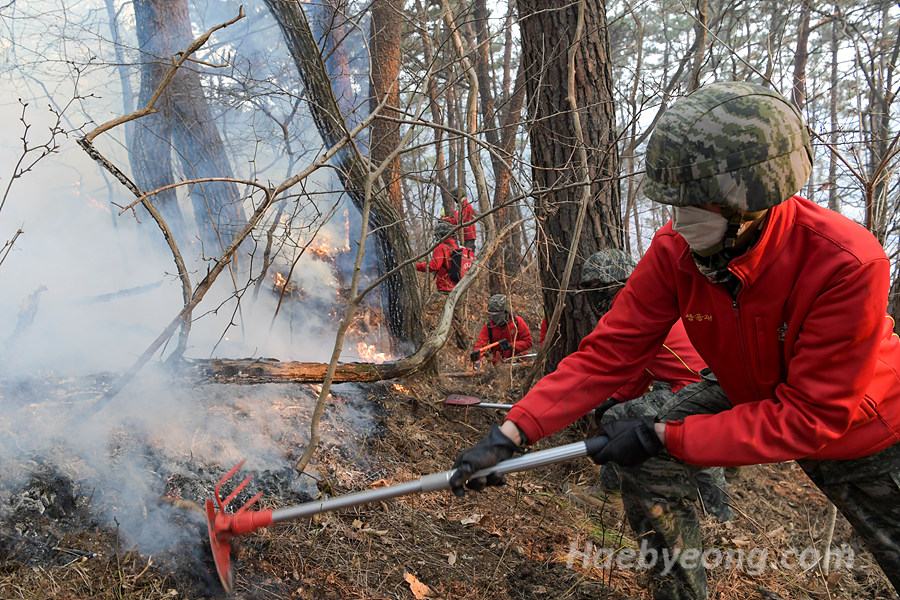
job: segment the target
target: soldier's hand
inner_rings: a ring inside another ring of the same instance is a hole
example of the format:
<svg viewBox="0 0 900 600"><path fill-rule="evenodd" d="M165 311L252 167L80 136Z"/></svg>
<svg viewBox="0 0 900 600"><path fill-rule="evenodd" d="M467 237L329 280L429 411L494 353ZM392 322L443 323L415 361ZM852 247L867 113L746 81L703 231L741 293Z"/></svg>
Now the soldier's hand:
<svg viewBox="0 0 900 600"><path fill-rule="evenodd" d="M611 408L620 404L616 399L612 398L608 398L599 406L593 411L593 417L597 425L599 426L602 418L605 413Z"/></svg>
<svg viewBox="0 0 900 600"><path fill-rule="evenodd" d="M505 352L512 351L513 347L511 343L507 340L503 339L499 341L498 347L499 347L501 351Z"/></svg>
<svg viewBox="0 0 900 600"><path fill-rule="evenodd" d="M488 476L470 480L471 475L478 471L495 465L499 462L510 458L514 453L524 451L502 432L496 424L487 435L475 445L461 452L457 457L453 465L455 471L450 480L451 491L459 498L465 494L464 486L474 490L481 490L487 485L492 486L503 485L505 481L502 475L492 474Z"/></svg>
<svg viewBox="0 0 900 600"><path fill-rule="evenodd" d="M481 353L479 350L476 350L471 352L470 357L471 362L476 362L480 359Z"/></svg>
<svg viewBox="0 0 900 600"><path fill-rule="evenodd" d="M586 419L587 423L587 428L586 437L591 438L601 434L601 429L600 431L602 416L611 408L619 404L619 402L613 398L609 398L588 414Z"/></svg>
<svg viewBox="0 0 900 600"><path fill-rule="evenodd" d="M634 467L657 455L664 449L664 445L655 431L655 418L649 417L619 419L609 423L601 424L600 433L608 437L609 441L597 452L591 455L591 459L597 464L604 464L611 461L625 467Z"/></svg>

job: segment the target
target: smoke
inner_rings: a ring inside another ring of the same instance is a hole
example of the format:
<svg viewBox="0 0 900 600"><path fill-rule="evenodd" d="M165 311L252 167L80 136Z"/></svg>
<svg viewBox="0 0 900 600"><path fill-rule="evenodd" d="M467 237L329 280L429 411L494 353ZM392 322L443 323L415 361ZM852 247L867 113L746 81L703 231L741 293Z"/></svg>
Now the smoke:
<svg viewBox="0 0 900 600"><path fill-rule="evenodd" d="M205 543L161 497L174 494L196 503L210 497L216 480L242 458L247 472L260 472L262 481L281 481L290 494L281 501L298 501L316 493L315 480L292 469L306 446L315 390L303 385L236 386L187 384L158 366L174 347L177 334L127 388L95 416L84 418L93 401L136 361L179 312L185 300L175 264L154 223L129 211L118 213L135 198L77 147L74 137L123 112L120 99L110 91L113 69L81 69L77 89L74 81L44 79L37 91L10 69L0 106L0 184L12 186L0 212L0 246L22 230L0 266L0 419L0 539L17 517L15 499L38 471L48 470L69 480L97 523L117 529L126 543L147 554L186 545L195 547ZM275 357L281 360L322 361L330 357L348 255L335 267L324 257L309 253L299 259L289 281L297 293L280 298L269 276L256 289L245 272L224 271L194 313L186 356L201 358ZM251 132L255 139L227 140L241 177L278 182L304 164L301 155L281 161L280 130L267 131L255 108L237 102L217 109L228 115L230 132ZM360 475L357 463L365 436L374 426L374 412L365 392L351 386L340 386L324 417L326 456L343 462L345 477ZM31 99L26 115L30 148L39 147L56 117L41 94L50 89L57 109L78 93L83 115L64 119L71 136L58 135L59 151L36 162L33 169L14 179L13 168L22 152L19 96ZM299 247L298 230L308 234L331 207L332 173L305 181L304 206L292 213L300 220L291 239ZM99 137L97 148L126 171L129 164L122 131ZM182 248L194 286L208 272L211 249ZM337 246L351 247L342 210L322 230ZM78 39L89 56L109 56L108 50L91 46L110 37L99 27L97 39ZM301 131L296 146L310 142L308 115L300 111L291 125ZM297 257L295 248L286 248L273 265L282 272ZM41 12L38 2L31 6L43 18L78 19L70 12ZM64 61L32 59L32 69L48 63L68 70L69 54ZM297 97L291 92L271 103L293 109ZM252 263L258 269L266 239L260 234ZM31 28L40 36L41 21L24 19L18 32ZM259 43L268 59L276 55L270 36ZM255 85L267 82L266 72L254 65ZM193 214L182 189L180 199L187 215ZM271 29L271 25L252 23L255 31Z"/></svg>
<svg viewBox="0 0 900 600"><path fill-rule="evenodd" d="M261 476L249 489L265 490L276 496L271 503L296 503L315 497L317 490L313 477L296 473L293 467L308 442L309 421L317 393L310 385L265 385L259 386L209 385L194 387L172 385L166 373L147 372L101 412L85 420L81 414L103 382L97 379L46 381L17 386L4 382L0 407L0 457L5 469L0 485L0 522L20 523L15 499L39 466L72 481L93 522L116 529L126 545L148 555L184 546L199 551L207 543L194 527L185 527L185 522L198 515L184 515L161 497L174 496L199 504L212 496L215 482L242 459L247 463L230 487L250 472ZM324 453L317 454L342 463L340 471L359 476L364 439L374 430L374 410L367 394L355 385L338 385L322 420ZM240 505L249 494L242 495L236 503Z"/></svg>

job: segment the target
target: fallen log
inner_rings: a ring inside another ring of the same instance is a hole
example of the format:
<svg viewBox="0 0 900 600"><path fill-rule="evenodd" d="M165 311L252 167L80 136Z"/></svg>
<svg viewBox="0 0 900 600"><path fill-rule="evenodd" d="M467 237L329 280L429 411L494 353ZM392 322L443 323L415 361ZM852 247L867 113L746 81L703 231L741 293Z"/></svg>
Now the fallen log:
<svg viewBox="0 0 900 600"><path fill-rule="evenodd" d="M324 379L329 363L281 361L261 358L262 359L183 359L195 379L220 383L252 384L271 383L321 383ZM402 377L408 375L422 366L424 360L412 361L404 359L380 364L359 362L339 363L336 368L333 379L333 383L356 382L371 382Z"/></svg>

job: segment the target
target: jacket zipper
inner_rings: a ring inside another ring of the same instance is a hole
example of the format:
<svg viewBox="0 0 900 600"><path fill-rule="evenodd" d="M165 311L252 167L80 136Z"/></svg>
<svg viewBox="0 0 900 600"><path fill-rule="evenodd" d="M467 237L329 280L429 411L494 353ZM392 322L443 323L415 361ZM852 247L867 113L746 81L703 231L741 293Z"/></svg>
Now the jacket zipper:
<svg viewBox="0 0 900 600"><path fill-rule="evenodd" d="M745 336L743 329L740 307L736 296L732 300L733 312L738 335L739 350L744 370L746 384L753 393L753 398L758 397L757 383L748 355ZM741 279L741 288L738 292L738 297L744 288L744 283ZM740 278L737 274L732 271L734 276Z"/></svg>

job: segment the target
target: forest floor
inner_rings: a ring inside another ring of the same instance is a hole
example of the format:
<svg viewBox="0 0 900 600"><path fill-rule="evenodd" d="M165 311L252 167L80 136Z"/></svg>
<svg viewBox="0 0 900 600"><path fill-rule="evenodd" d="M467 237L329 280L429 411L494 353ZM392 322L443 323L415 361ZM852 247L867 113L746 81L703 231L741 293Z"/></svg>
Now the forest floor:
<svg viewBox="0 0 900 600"><path fill-rule="evenodd" d="M233 556L235 599L422 599L609 599L648 598L646 569L635 568L634 550L641 545L625 522L621 499L598 489L600 467L582 459L508 476L508 485L457 498L448 492L415 495L276 525L237 539ZM92 499L78 495L53 476L42 479L40 496L48 498L41 510L20 509L0 525L0 599L200 599L225 597L207 550L202 490L165 500L184 513L185 526L196 530L194 557L184 547L148 556L126 546L116 530L85 517ZM831 547L844 547L841 564L826 572L814 553L822 550L828 531L829 503L795 464L789 463L742 468L730 482L735 518L730 524L702 516L704 544L710 551L708 561L720 563L708 570L711 598L722 600L776 599L888 599L896 596L869 554L861 548L844 517L838 516ZM404 381L370 386L368 400L378 407L377 425L351 453L331 446L314 462L320 489L337 495L405 481L450 468L457 452L479 440L503 415L497 410L443 406L443 399L450 393L472 394L491 402L515 402L512 383L520 381L530 365L485 365L476 375L463 369L466 352L449 342L438 373L422 374ZM309 500L285 487L270 486L260 503L263 508L278 508ZM575 427L540 441L538 450L584 438ZM285 456L297 457L297 447L284 447ZM471 324L482 316L475 312L464 319ZM231 466L222 464L213 481ZM606 561L605 549L619 553Z"/></svg>

